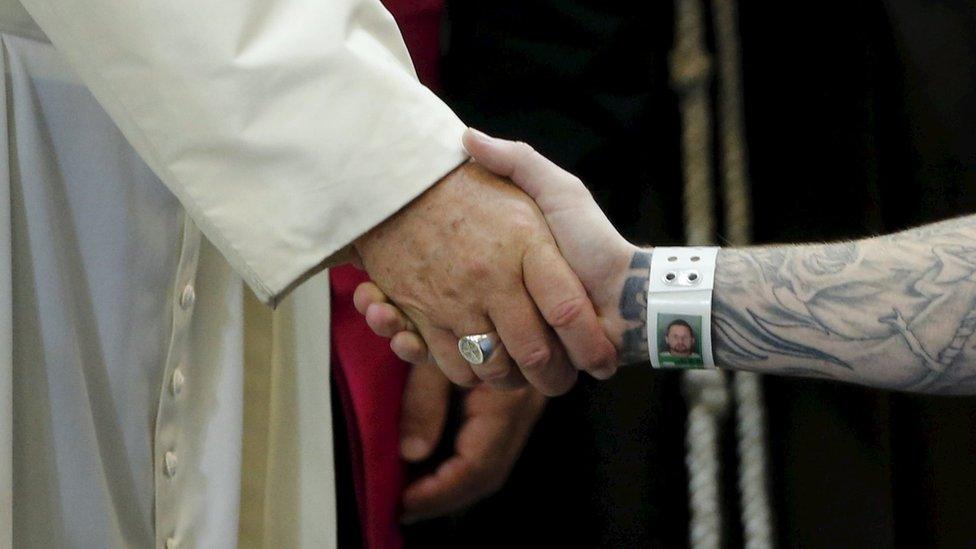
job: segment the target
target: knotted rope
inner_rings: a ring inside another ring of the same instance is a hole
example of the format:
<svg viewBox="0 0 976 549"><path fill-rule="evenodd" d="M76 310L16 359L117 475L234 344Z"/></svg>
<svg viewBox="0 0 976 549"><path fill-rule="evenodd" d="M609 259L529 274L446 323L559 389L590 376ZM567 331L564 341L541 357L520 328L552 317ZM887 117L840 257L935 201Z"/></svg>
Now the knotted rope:
<svg viewBox="0 0 976 549"><path fill-rule="evenodd" d="M711 58L705 46L703 8L698 0L676 0L676 43L671 59L672 82L679 95L682 124L685 230L688 245L712 244L715 240L714 203L711 160L712 130L709 86L711 79ZM690 545L697 549L717 548L722 545L719 448L719 425L728 407L729 397L724 374L717 371L688 371L682 381L689 409L686 439L690 511ZM726 237L733 246L746 244L750 241L751 217L741 99L739 47L734 0L711 0L719 73L719 137ZM740 465L738 475L744 537L747 549L772 548L772 530L766 477L765 424L761 384L757 374L739 372L734 375L733 385L736 403L736 430Z"/></svg>

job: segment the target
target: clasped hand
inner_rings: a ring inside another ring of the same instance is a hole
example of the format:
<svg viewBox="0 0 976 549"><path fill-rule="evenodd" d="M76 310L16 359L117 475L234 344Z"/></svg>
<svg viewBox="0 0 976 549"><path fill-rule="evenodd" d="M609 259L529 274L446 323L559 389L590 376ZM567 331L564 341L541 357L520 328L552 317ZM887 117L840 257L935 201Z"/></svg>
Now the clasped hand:
<svg viewBox="0 0 976 549"><path fill-rule="evenodd" d="M464 145L474 160L452 173L396 215L355 243L363 265L374 280L357 288L356 304L375 333L391 339L392 350L404 360L416 364L436 364L452 382L468 387L483 381L495 387L508 388L529 383L546 395L562 394L572 387L579 369L603 380L616 372L626 321L619 312L623 282L636 248L620 236L579 179L555 165L525 144L493 138L471 129L464 135ZM457 351L458 337L496 331L504 346L482 365L469 365Z"/></svg>

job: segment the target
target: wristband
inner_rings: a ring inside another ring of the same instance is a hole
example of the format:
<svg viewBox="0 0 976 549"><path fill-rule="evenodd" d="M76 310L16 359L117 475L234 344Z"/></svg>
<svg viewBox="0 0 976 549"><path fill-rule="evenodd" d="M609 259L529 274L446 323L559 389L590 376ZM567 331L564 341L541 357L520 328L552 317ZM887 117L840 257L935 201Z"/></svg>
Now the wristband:
<svg viewBox="0 0 976 549"><path fill-rule="evenodd" d="M715 267L719 247L657 247L652 250L647 301L647 332L650 361L654 368L678 368L683 369L714 368L711 340L711 306Z"/></svg>

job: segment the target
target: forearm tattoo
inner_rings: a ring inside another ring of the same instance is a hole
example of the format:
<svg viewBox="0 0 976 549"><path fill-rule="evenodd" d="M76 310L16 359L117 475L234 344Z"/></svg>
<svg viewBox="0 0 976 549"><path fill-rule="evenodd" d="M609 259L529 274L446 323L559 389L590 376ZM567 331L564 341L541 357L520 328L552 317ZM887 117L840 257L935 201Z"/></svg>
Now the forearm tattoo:
<svg viewBox="0 0 976 549"><path fill-rule="evenodd" d="M647 337L647 296L651 256L651 252L646 250L639 250L633 255L623 287L619 304L619 314L628 324L628 328L623 332L620 353L621 364L629 364L647 361L649 356Z"/></svg>
<svg viewBox="0 0 976 549"><path fill-rule="evenodd" d="M874 239L826 245L785 246L745 249L724 249L719 252L713 301L713 349L719 366L763 372L802 375L854 381L879 387L936 393L976 393L976 257L976 215Z"/></svg>

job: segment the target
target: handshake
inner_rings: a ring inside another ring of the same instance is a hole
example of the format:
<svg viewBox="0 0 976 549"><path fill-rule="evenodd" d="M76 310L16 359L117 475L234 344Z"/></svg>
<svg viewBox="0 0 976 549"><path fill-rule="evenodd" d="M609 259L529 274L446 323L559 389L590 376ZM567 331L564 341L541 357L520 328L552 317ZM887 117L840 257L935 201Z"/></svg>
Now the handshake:
<svg viewBox="0 0 976 549"><path fill-rule="evenodd" d="M612 376L619 365L649 360L657 367L699 367L717 362L730 369L841 380L876 387L917 392L965 394L976 393L976 354L972 342L976 328L976 216L954 219L887 236L838 243L727 248L718 256L714 248L657 248L658 257L625 241L610 223L581 182L524 144L496 139L468 129L463 143L475 162L460 167L406 208L355 243L372 281L356 288L355 303L374 333L391 339L391 348L403 360L421 366L413 372L441 372L461 386L485 385L468 393L465 412L470 428L458 436L458 458L425 482L426 501L449 501L438 494L463 494L454 501L469 502L486 490L461 489L464 467L485 477L485 471L502 471L492 478L504 478L545 401L542 395L558 395L570 390L580 369L601 380ZM436 406L435 391L408 390L404 416L415 417L412 410ZM414 503L425 500L408 492L404 508L416 517L435 508ZM422 459L433 445L428 442L421 451L401 453ZM527 386L539 389L503 392L487 389ZM421 430L405 422L407 438ZM690 306L703 314L688 315Z"/></svg>
<svg viewBox="0 0 976 549"><path fill-rule="evenodd" d="M392 350L402 359L413 364L435 364L453 383L468 387L484 382L495 388L514 388L530 384L547 396L563 394L574 385L579 369L601 380L613 376L618 365L648 359L644 309L648 280L648 252L628 243L611 224L579 179L555 165L525 144L498 139L469 128L462 141L475 162L461 166L395 216L359 239L355 245L361 264L375 282L361 285L355 295L356 306L376 333L391 339Z"/></svg>

